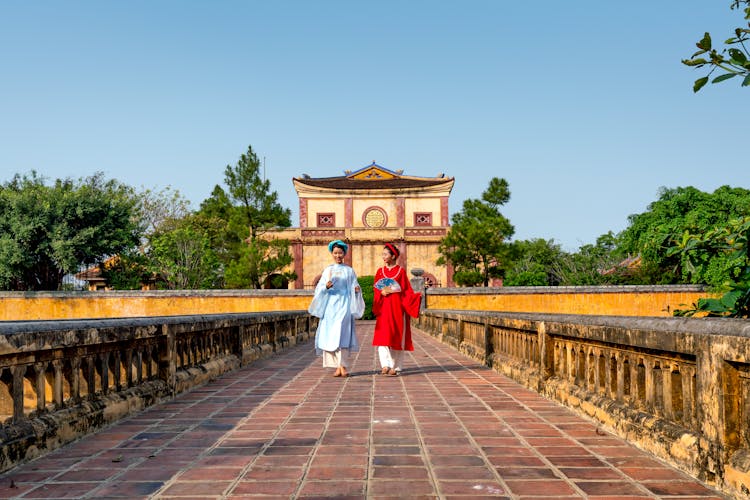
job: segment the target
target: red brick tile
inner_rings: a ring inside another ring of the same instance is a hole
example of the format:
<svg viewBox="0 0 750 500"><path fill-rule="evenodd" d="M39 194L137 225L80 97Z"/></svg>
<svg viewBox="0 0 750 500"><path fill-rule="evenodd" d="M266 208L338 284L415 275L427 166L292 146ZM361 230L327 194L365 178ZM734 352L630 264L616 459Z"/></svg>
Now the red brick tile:
<svg viewBox="0 0 750 500"><path fill-rule="evenodd" d="M646 492L635 484L630 482L620 481L576 481L575 485L589 495L642 495Z"/></svg>
<svg viewBox="0 0 750 500"><path fill-rule="evenodd" d="M495 478L493 472L489 469L485 467L434 467L433 471L436 477L440 480L458 479L479 480L491 480Z"/></svg>
<svg viewBox="0 0 750 500"><path fill-rule="evenodd" d="M241 468L209 467L193 467L178 476L178 481L197 481L208 480L210 481L233 480L238 477L242 470Z"/></svg>
<svg viewBox="0 0 750 500"><path fill-rule="evenodd" d="M423 458L419 455L380 455L373 457L373 465L378 466L423 466L424 464Z"/></svg>
<svg viewBox="0 0 750 500"><path fill-rule="evenodd" d="M496 470L501 477L505 480L512 479L532 479L557 478L557 476L552 469L541 467L498 467Z"/></svg>
<svg viewBox="0 0 750 500"><path fill-rule="evenodd" d="M299 494L299 498L312 497L327 497L331 496L332 492L335 492L337 498L344 498L348 497L357 498L363 498L365 493L366 481L305 481L300 489Z"/></svg>
<svg viewBox="0 0 750 500"><path fill-rule="evenodd" d="M407 486L402 480L382 481L374 481L368 491L368 497L392 496L395 498L403 498L404 488L408 486L409 498L422 495L436 495L435 489L430 481L418 480L414 480L410 479Z"/></svg>
<svg viewBox="0 0 750 500"><path fill-rule="evenodd" d="M441 493L444 495L454 495L475 498L484 496L498 498L507 493L499 483L490 481L439 481Z"/></svg>
<svg viewBox="0 0 750 500"><path fill-rule="evenodd" d="M231 492L232 495L279 495L290 496L297 488L297 483L286 480L282 481L240 481Z"/></svg>
<svg viewBox="0 0 750 500"><path fill-rule="evenodd" d="M382 479L405 479L410 480L429 479L428 469L424 467L391 467L375 466L372 471L372 477L377 480Z"/></svg>
<svg viewBox="0 0 750 500"><path fill-rule="evenodd" d="M178 481L167 487L163 494L165 496L170 496L203 495L207 496L220 495L230 486L231 481Z"/></svg>
<svg viewBox="0 0 750 500"><path fill-rule="evenodd" d="M564 481L558 480L507 480L506 482L512 493L520 495L535 495L558 496L574 495L576 492L569 484Z"/></svg>
<svg viewBox="0 0 750 500"><path fill-rule="evenodd" d="M638 481L655 480L686 480L686 476L679 471L665 467L643 468L639 468L621 467L620 470L625 474Z"/></svg>
<svg viewBox="0 0 750 500"><path fill-rule="evenodd" d="M640 484L655 494L667 496L668 495L710 495L715 493L706 487L695 481L645 481Z"/></svg>
<svg viewBox="0 0 750 500"><path fill-rule="evenodd" d="M86 483L50 483L44 484L28 492L25 496L29 498L49 499L54 498L81 498L100 486L100 482L88 482Z"/></svg>
<svg viewBox="0 0 750 500"><path fill-rule="evenodd" d="M312 480L362 480L366 479L367 471L367 467L355 466L349 467L311 467L307 473L306 478Z"/></svg>
<svg viewBox="0 0 750 500"><path fill-rule="evenodd" d="M164 482L138 482L116 481L105 485L101 488L97 490L95 494L97 498L124 498L131 500L138 498L146 498L159 490L163 486Z"/></svg>

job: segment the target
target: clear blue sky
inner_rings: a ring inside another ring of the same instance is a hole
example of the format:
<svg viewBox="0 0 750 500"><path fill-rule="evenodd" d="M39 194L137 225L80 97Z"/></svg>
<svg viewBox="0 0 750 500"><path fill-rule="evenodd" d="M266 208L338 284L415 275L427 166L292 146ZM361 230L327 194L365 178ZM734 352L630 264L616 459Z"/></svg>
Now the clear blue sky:
<svg viewBox="0 0 750 500"><path fill-rule="evenodd" d="M617 232L626 227L628 214L644 212L661 187L692 186L709 191L723 184L750 188L750 162L747 155L750 91L732 80L692 94L692 81L703 75L679 63L694 51L694 43L708 30L721 42L743 21L727 0L610 2L604 1L345 1L0 1L0 183L33 169L47 178L82 177L98 171L138 188L176 188L197 207L223 179L223 170L251 146L266 163L267 175L282 204L292 209L294 226L298 224L297 199L291 180L295 175L335 176L373 162L411 175L432 176L442 172L456 178L449 209L458 212L464 199L479 197L493 176L508 179L512 197L502 211L516 227L516 239L551 238L571 251L610 230Z"/></svg>

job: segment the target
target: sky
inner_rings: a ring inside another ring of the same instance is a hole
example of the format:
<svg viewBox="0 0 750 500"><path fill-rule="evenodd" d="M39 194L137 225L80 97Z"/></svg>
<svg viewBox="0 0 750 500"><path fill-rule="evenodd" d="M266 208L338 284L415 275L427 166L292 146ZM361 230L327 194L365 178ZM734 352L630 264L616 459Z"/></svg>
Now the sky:
<svg viewBox="0 0 750 500"><path fill-rule="evenodd" d="M747 154L750 89L740 87L737 79L692 91L692 82L705 73L680 64L696 50L694 44L708 30L718 44L744 22L729 0L528 2L497 0L429 1L254 1L130 0L126 2L0 0L0 184L33 170L48 179L86 177L98 172L139 189L177 189L196 209L250 145L264 162L266 175L281 204L293 211L293 226L298 226L298 203L292 177L334 177L375 163L411 176L455 176L449 211L458 212L466 199L479 198L493 176L507 179L512 197L500 210L515 227L514 239L550 238L570 252L608 232L626 229L629 215L645 212L662 187L692 186L710 192L722 185L750 188L750 162Z"/></svg>

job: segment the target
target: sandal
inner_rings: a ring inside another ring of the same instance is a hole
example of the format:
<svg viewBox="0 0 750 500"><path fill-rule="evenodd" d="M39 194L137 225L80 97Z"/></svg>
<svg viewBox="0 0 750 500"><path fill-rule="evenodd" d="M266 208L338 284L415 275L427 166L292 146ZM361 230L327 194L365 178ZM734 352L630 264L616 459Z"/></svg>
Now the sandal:
<svg viewBox="0 0 750 500"><path fill-rule="evenodd" d="M384 366L381 371L382 376L383 375L387 375L390 369L389 367L385 366Z"/></svg>
<svg viewBox="0 0 750 500"><path fill-rule="evenodd" d="M400 373L396 370L392 368L388 371L387 375L390 376L398 376L399 374Z"/></svg>

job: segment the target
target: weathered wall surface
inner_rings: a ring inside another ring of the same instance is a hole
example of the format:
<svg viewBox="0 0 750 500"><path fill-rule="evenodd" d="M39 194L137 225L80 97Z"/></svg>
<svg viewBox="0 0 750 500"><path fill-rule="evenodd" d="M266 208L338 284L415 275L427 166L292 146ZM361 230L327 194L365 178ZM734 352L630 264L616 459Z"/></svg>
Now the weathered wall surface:
<svg viewBox="0 0 750 500"><path fill-rule="evenodd" d="M489 288L432 288L428 290L427 307L431 309L452 310L473 310L534 313L600 315L649 316L671 317L676 309L684 309L699 298L710 296L705 287L697 285L671 285L669 286L602 286L580 287L511 287Z"/></svg>
<svg viewBox="0 0 750 500"><path fill-rule="evenodd" d="M0 321L24 321L35 320L158 316L306 310L312 298L312 290L233 290L74 292L0 292ZM615 287L512 287L490 288L432 288L427 291L426 306L431 309L474 310L562 314L620 315L627 316L672 316L673 311L710 294L701 286L619 286ZM306 284L332 262L326 248L322 246L307 267ZM353 269L360 275L372 274L383 264L379 257L382 250L378 245L377 251L367 256L367 265L358 257ZM429 249L417 245L409 258L421 263L429 259Z"/></svg>
<svg viewBox="0 0 750 500"><path fill-rule="evenodd" d="M739 498L748 498L750 488L750 321L729 319L629 317L453 311L427 309L417 321L420 328L513 379L598 421L630 442L670 462L703 481L714 484Z"/></svg>
<svg viewBox="0 0 750 500"><path fill-rule="evenodd" d="M186 291L125 291L79 292L0 292L0 321L26 321L64 319L139 317L212 314L227 314L257 312L306 310L312 298L312 291L298 290L190 290Z"/></svg>

